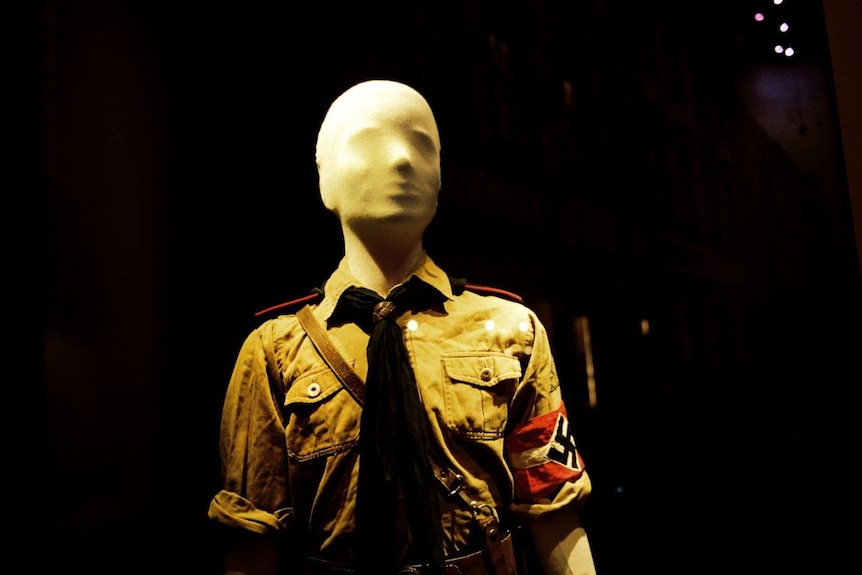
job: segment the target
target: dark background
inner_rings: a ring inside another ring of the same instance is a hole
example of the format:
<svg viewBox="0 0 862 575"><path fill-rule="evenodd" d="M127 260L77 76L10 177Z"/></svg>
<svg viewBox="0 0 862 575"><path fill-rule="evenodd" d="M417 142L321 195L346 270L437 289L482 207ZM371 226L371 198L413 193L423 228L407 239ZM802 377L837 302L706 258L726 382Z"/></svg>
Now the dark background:
<svg viewBox="0 0 862 575"><path fill-rule="evenodd" d="M753 25L750 11L758 2L723 2L716 12L665 2L352 2L329 4L114 2L38 2L18 21L24 40L22 107L14 112L28 127L24 143L10 160L25 173L26 192L11 207L10 229L25 224L9 245L23 297L8 300L25 327L12 335L37 375L11 384L9 460L16 533L40 543L30 567L108 573L219 573L220 541L205 517L209 500L219 487L217 443L221 401L236 353L259 309L304 294L329 274L341 253L340 232L318 201L313 153L317 128L329 102L352 82L386 76L411 83L428 97L441 127L444 179L441 206L426 243L433 257L454 275L520 292L547 323L595 492L585 512L600 575L657 570L666 573L852 573L860 532L860 270L850 189L859 159L852 65L859 9L838 1L820 2L786 2L799 57L777 59L768 33ZM589 401L588 357L595 363L595 402ZM589 320L592 356L585 352L583 320Z"/></svg>

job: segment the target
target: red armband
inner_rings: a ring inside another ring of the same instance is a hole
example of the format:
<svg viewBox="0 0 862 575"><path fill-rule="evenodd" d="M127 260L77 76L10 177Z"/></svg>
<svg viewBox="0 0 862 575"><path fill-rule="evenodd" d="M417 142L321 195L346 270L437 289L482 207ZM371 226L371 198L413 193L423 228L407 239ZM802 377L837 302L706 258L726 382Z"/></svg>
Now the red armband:
<svg viewBox="0 0 862 575"><path fill-rule="evenodd" d="M514 477L516 499L526 502L538 502L552 499L564 483L578 479L583 474L584 464L578 451L573 431L569 424L564 407L561 405L559 410L543 414L515 427L506 440L506 452Z"/></svg>

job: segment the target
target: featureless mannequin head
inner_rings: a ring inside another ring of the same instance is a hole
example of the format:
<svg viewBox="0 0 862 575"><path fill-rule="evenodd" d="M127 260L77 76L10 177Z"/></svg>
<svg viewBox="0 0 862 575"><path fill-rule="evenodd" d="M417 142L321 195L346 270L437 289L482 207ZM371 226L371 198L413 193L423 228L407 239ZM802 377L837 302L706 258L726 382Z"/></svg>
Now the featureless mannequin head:
<svg viewBox="0 0 862 575"><path fill-rule="evenodd" d="M319 132L316 153L321 198L325 206L340 219L346 242L359 241L366 245L386 243L417 243L435 214L441 182L439 133L431 108L422 95L409 86L389 80L372 80L357 84L343 93L333 102L324 119Z"/></svg>

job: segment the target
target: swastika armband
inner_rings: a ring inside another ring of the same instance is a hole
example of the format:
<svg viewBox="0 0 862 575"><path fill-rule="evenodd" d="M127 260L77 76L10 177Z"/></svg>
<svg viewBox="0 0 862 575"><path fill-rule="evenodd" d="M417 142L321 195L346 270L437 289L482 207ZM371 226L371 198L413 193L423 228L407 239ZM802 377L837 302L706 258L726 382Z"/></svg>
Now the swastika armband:
<svg viewBox="0 0 862 575"><path fill-rule="evenodd" d="M516 498L521 501L536 503L552 500L560 488L567 482L577 480L582 474L585 467L578 451L573 431L566 416L565 408L561 406L558 410L538 416L515 427L506 440L505 450L514 476Z"/></svg>

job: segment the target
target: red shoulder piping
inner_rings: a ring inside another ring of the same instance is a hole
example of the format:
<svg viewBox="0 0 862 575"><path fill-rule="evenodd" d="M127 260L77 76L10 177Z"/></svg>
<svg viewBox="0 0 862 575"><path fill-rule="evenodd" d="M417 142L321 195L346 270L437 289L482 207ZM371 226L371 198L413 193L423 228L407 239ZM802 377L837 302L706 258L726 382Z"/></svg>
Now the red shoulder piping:
<svg viewBox="0 0 862 575"><path fill-rule="evenodd" d="M275 305L254 313L255 317L257 317L281 309L305 303L311 301L320 297L321 293L313 293L306 296Z"/></svg>
<svg viewBox="0 0 862 575"><path fill-rule="evenodd" d="M466 283L463 288L473 291L489 293L502 296L516 301L520 303L524 301L522 297L514 293L509 291L482 285Z"/></svg>

